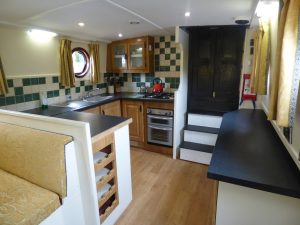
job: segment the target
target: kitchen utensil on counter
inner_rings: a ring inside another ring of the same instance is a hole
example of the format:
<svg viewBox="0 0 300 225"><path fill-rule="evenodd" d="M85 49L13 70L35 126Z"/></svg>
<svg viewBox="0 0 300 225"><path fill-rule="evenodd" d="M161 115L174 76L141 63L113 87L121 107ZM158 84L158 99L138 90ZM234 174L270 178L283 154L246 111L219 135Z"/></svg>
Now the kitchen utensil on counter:
<svg viewBox="0 0 300 225"><path fill-rule="evenodd" d="M163 88L162 81L160 78L154 78L153 81L153 87L152 92L155 93L159 93L163 92Z"/></svg>

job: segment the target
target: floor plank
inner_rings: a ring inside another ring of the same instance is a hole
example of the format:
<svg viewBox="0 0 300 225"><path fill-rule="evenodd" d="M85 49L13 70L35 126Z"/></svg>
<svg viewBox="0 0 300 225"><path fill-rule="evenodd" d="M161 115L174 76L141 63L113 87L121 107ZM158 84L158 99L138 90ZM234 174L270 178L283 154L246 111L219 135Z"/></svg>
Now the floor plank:
<svg viewBox="0 0 300 225"><path fill-rule="evenodd" d="M125 212L118 221L116 225L209 225L214 225L217 189L217 182L206 178L207 170L207 166L180 160L174 160L166 156L159 154L136 149L132 149L131 154L133 193L133 201Z"/></svg>

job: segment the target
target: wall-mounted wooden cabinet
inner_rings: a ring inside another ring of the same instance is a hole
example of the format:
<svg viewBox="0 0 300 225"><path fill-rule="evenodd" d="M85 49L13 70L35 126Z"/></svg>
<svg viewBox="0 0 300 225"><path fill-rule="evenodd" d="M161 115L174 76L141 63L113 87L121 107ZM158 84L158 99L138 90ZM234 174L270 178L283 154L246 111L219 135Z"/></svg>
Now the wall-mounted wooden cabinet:
<svg viewBox="0 0 300 225"><path fill-rule="evenodd" d="M122 73L147 73L154 72L154 38L149 36L144 37L135 38L118 41L113 42L107 46L107 72Z"/></svg>

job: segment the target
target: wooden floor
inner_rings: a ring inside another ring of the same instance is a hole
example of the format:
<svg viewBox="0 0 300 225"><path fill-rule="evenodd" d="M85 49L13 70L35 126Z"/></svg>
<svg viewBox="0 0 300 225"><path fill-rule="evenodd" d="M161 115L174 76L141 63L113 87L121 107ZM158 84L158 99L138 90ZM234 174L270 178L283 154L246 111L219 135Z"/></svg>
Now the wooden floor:
<svg viewBox="0 0 300 225"><path fill-rule="evenodd" d="M215 215L217 186L217 182L206 178L207 170L207 166L202 165L179 160L174 160L166 156L137 149L132 149L131 154L133 193L133 201L118 221L117 225L214 225Z"/></svg>

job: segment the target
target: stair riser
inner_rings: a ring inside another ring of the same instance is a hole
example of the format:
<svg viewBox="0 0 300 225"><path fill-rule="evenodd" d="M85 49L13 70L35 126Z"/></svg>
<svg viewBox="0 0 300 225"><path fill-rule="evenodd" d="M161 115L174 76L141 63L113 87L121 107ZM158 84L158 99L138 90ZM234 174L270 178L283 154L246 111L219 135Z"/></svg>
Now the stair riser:
<svg viewBox="0 0 300 225"><path fill-rule="evenodd" d="M180 159L190 161L207 165L209 165L211 160L212 154L210 153L195 151L187 149L180 148Z"/></svg>
<svg viewBox="0 0 300 225"><path fill-rule="evenodd" d="M218 116L203 115L199 114L188 114L188 124L191 125L200 126L209 127L220 128L222 120L222 117Z"/></svg>
<svg viewBox="0 0 300 225"><path fill-rule="evenodd" d="M215 146L215 145L217 138L217 134L205 133L192 131L186 130L184 132L184 141L196 143L201 144L203 144Z"/></svg>

